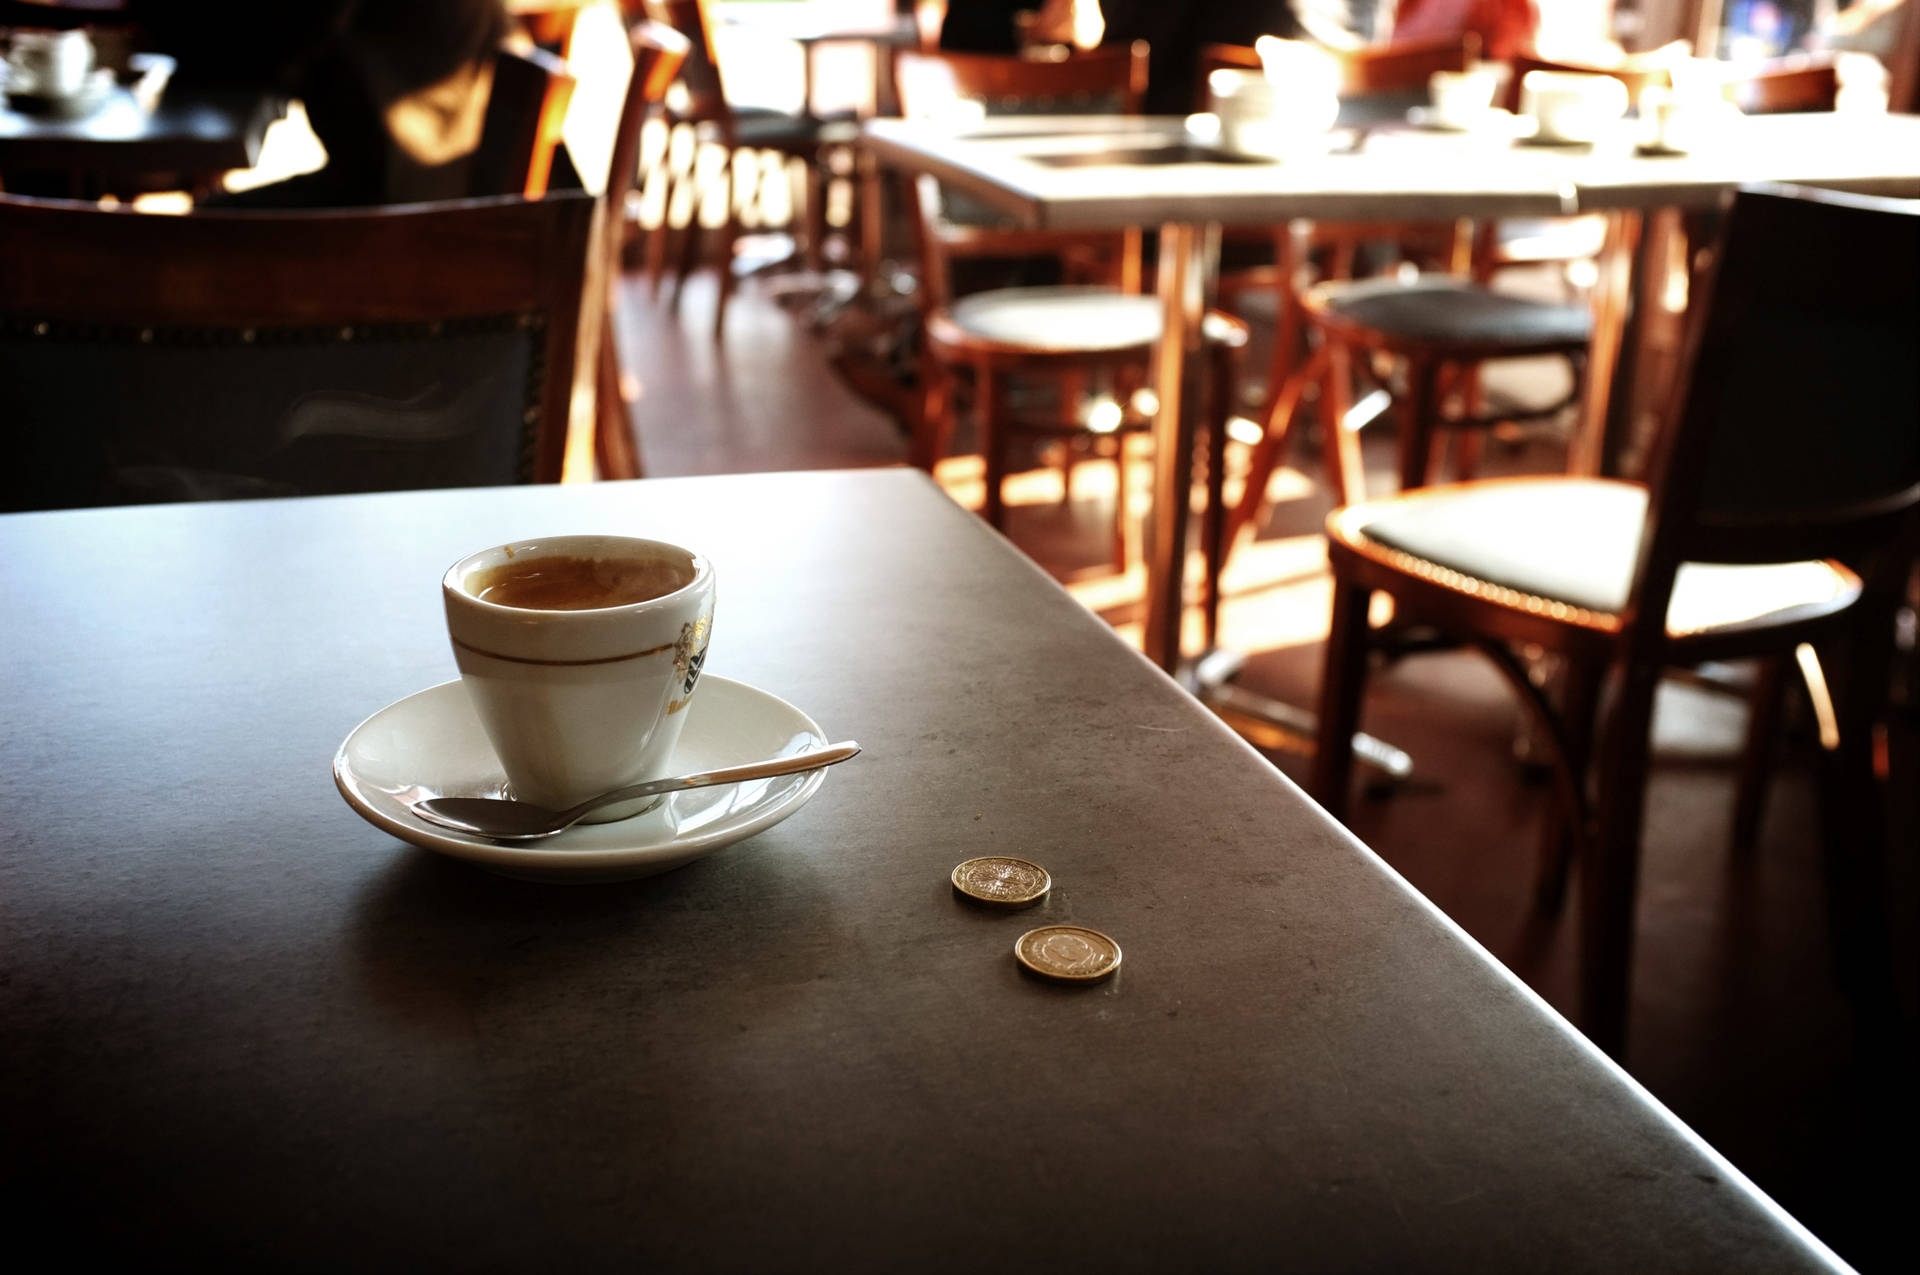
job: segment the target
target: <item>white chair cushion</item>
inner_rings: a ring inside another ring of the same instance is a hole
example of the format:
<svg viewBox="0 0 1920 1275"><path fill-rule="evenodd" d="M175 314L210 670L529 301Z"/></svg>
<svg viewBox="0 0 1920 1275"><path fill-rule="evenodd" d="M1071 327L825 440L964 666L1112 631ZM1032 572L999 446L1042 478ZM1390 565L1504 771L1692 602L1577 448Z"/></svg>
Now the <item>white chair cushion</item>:
<svg viewBox="0 0 1920 1275"><path fill-rule="evenodd" d="M946 320L973 338L1044 353L1102 353L1148 347L1158 339L1163 325L1160 299L1100 286L1050 286L998 289L967 295L943 311ZM1202 336L1207 342L1232 343L1241 339L1239 326L1218 313L1208 313L1202 320Z"/></svg>
<svg viewBox="0 0 1920 1275"><path fill-rule="evenodd" d="M1160 335L1161 305L1154 296L1127 294L1111 288L1059 286L997 289L959 298L948 311L951 322L970 335L1000 344L1046 350L1098 352L1150 345Z"/></svg>
<svg viewBox="0 0 1920 1275"><path fill-rule="evenodd" d="M1540 478L1434 487L1354 509L1350 518L1366 538L1446 570L1519 593L1605 615L1616 615L1626 607L1646 517L1647 489L1636 484L1572 478ZM1685 564L1679 569L1667 617L1669 632L1685 634L1739 626L1809 606L1826 606L1858 590L1857 579L1823 561L1758 565Z"/></svg>

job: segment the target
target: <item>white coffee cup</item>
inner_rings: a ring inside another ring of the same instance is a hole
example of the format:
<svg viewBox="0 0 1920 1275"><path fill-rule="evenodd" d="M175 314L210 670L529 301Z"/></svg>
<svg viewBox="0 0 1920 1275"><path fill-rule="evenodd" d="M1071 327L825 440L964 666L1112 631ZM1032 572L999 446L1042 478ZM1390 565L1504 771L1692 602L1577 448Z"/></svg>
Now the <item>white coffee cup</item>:
<svg viewBox="0 0 1920 1275"><path fill-rule="evenodd" d="M1496 75L1490 70L1476 69L1463 72L1441 71L1433 73L1429 80L1429 97L1431 118L1438 124L1450 128L1469 128L1481 124L1489 115L1498 84Z"/></svg>
<svg viewBox="0 0 1920 1275"><path fill-rule="evenodd" d="M515 797L556 810L615 788L666 776L704 660L712 628L714 573L708 561L693 552L664 542L615 536L577 535L518 541L471 554L448 569L441 591L456 663ZM656 798L604 808L587 817L594 823L627 817L659 803Z"/></svg>
<svg viewBox="0 0 1920 1275"><path fill-rule="evenodd" d="M8 90L13 93L56 100L74 97L85 89L94 63L94 49L85 30L69 29L57 31L20 31L13 35L8 57Z"/></svg>
<svg viewBox="0 0 1920 1275"><path fill-rule="evenodd" d="M1613 76L1592 73L1531 71L1522 80L1521 111L1536 120L1536 138L1544 142L1589 143L1597 141L1606 129L1625 115L1628 105L1627 85Z"/></svg>
<svg viewBox="0 0 1920 1275"><path fill-rule="evenodd" d="M1220 124L1220 144L1227 150L1243 154L1280 157L1303 146L1326 133L1338 114L1338 100L1332 91L1309 81L1277 83L1259 71L1224 68L1211 72L1208 82L1210 105Z"/></svg>

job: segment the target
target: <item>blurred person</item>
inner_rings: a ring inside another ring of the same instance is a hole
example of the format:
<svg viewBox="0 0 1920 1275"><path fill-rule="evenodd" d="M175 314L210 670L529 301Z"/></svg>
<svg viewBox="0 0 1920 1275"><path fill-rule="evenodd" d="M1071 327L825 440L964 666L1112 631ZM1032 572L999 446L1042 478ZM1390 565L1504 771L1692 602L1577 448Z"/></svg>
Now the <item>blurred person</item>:
<svg viewBox="0 0 1920 1275"><path fill-rule="evenodd" d="M1146 110L1148 114L1185 114L1193 110L1199 92L1198 69L1202 47L1216 43L1250 46L1263 34L1294 40L1308 35L1295 11L1298 0L1216 0L1195 4L1172 3L1167 0L1103 0L1108 44L1147 40L1150 58ZM1322 14L1330 13L1326 0L1312 0Z"/></svg>
<svg viewBox="0 0 1920 1275"><path fill-rule="evenodd" d="M175 56L183 79L298 97L329 158L321 171L214 200L228 205L317 207L406 202L465 195L465 162L479 142L495 50L510 28L503 0L279 0L269 5L233 0L183 4L160 0L133 0L132 10L157 46Z"/></svg>
<svg viewBox="0 0 1920 1275"><path fill-rule="evenodd" d="M1500 60L1532 51L1539 33L1540 17L1535 0L1399 0L1392 18L1390 44L1445 38L1469 32L1480 36L1482 46L1481 56L1489 60Z"/></svg>
<svg viewBox="0 0 1920 1275"><path fill-rule="evenodd" d="M1031 39L1041 43L1069 44L1086 49L1099 45L1104 24L1099 0L950 0L941 30L940 47L946 51L1008 54L1020 52L1023 15L1032 15L1026 28Z"/></svg>

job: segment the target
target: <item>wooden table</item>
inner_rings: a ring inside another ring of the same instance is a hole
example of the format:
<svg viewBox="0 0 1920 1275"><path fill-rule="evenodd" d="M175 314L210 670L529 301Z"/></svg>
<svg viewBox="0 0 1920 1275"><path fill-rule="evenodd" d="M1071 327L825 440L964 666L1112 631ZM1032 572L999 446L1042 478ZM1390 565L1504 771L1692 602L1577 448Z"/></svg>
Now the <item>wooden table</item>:
<svg viewBox="0 0 1920 1275"><path fill-rule="evenodd" d="M22 173L61 174L69 188L61 193L82 197L144 189L144 180L159 174L194 190L209 186L224 172L254 165L267 127L284 114L285 104L279 96L247 91L209 89L171 83L152 112L143 108L126 85L116 85L100 109L82 117L69 119L18 112L0 100L0 179Z"/></svg>
<svg viewBox="0 0 1920 1275"><path fill-rule="evenodd" d="M1298 790L921 474L895 470L214 504L0 516L0 829L0 1121L10 1236L19 1248L161 1268L705 1270L1815 1270L1837 1260ZM867 748L786 823L668 875L609 887L527 885L409 848L356 818L329 782L331 753L362 716L453 673L436 587L445 565L475 547L558 529L658 535L699 546L717 566L720 606L708 669L773 691ZM1126 950L1115 980L1075 990L1031 981L1014 967L1014 937L1046 921L1095 925ZM1010 851L1052 871L1053 897L1028 913L981 913L952 896L946 874L965 857Z"/></svg>
<svg viewBox="0 0 1920 1275"><path fill-rule="evenodd" d="M1723 142L1693 157L1638 158L1627 144L1572 149L1514 145L1503 139L1385 130L1370 131L1357 151L1301 157L1281 163L1219 162L1181 119L1000 117L956 129L921 121L873 121L866 126L866 141L882 160L906 169L929 172L1035 228L1093 231L1161 227L1159 290L1166 319L1154 378L1162 410L1156 423L1155 521L1147 555L1148 586L1145 649L1162 668L1178 667L1196 386L1182 373L1198 339L1198 320L1212 287L1212 243L1221 225L1277 223L1293 219L1398 221L1557 215L1597 209L1629 214L1667 205L1711 206L1730 186L1749 180L1781 180L1900 192L1920 181L1920 117L1827 115L1741 119ZM1616 320L1591 359L1589 408L1605 419L1623 325ZM1629 258L1638 239L1625 223L1612 241ZM1607 305L1624 306L1618 282L1603 293Z"/></svg>

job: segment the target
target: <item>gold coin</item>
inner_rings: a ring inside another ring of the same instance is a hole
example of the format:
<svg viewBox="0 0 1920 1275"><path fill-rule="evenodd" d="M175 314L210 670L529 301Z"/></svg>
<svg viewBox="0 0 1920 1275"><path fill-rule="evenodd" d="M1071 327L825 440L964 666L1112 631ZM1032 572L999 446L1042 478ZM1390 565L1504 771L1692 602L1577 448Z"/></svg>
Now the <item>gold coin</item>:
<svg viewBox="0 0 1920 1275"><path fill-rule="evenodd" d="M1025 933L1016 941L1014 952L1020 963L1035 974L1054 980L1070 982L1093 982L1110 976L1121 965L1122 951L1114 940L1101 932L1077 926L1059 925L1038 928Z"/></svg>
<svg viewBox="0 0 1920 1275"><path fill-rule="evenodd" d="M954 889L969 898L985 904L1008 908L1021 908L1033 905L1045 897L1051 887L1051 878L1045 869L1027 860L1003 856L988 856L964 861L953 869L950 879Z"/></svg>

